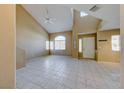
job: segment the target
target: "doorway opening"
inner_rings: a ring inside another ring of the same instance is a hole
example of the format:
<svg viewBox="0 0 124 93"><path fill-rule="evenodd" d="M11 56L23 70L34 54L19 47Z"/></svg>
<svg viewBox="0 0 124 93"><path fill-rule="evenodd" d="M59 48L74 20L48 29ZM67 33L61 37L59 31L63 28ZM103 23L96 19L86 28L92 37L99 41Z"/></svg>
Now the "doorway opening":
<svg viewBox="0 0 124 93"><path fill-rule="evenodd" d="M97 46L96 42L97 44L96 40L97 42L96 38L96 34L82 34L84 35L79 35L79 49L78 58L81 59L91 59L96 60L96 55Z"/></svg>

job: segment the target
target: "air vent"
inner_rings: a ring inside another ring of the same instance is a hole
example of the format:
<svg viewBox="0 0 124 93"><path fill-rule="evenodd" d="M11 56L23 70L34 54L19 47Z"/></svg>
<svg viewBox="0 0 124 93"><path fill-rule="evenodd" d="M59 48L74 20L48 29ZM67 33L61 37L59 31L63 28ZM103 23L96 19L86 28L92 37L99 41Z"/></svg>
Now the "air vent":
<svg viewBox="0 0 124 93"><path fill-rule="evenodd" d="M100 9L97 5L94 5L93 7L88 10L94 12L95 12Z"/></svg>

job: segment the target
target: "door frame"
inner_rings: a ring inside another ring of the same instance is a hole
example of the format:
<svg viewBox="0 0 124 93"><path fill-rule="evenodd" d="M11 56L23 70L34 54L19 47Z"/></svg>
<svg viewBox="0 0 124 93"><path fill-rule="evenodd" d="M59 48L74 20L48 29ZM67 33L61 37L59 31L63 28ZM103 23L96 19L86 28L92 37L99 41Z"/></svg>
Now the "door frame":
<svg viewBox="0 0 124 93"><path fill-rule="evenodd" d="M78 57L79 59L92 59L92 60L97 60L97 34L96 33L91 33L91 34L80 34L80 35L78 35L78 46L79 46L79 39L83 39L84 38L94 37L95 38L95 57L94 58L83 58L83 51L81 53L78 52ZM82 46L83 47L83 46ZM78 48L79 48L79 47ZM79 50L79 49L78 50Z"/></svg>

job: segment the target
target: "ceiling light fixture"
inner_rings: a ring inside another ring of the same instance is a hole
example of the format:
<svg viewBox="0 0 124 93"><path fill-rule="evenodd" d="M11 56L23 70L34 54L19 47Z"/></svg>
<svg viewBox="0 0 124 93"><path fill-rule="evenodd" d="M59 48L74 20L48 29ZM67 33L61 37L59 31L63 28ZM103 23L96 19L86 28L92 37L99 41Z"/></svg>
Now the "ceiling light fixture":
<svg viewBox="0 0 124 93"><path fill-rule="evenodd" d="M42 18L46 21L43 22L46 23L54 24L54 21L57 19L50 17L50 15L48 9L49 8L45 8L45 14L46 14L44 18Z"/></svg>
<svg viewBox="0 0 124 93"><path fill-rule="evenodd" d="M95 12L101 8L97 6L99 5L95 5L89 9L89 11L94 12Z"/></svg>

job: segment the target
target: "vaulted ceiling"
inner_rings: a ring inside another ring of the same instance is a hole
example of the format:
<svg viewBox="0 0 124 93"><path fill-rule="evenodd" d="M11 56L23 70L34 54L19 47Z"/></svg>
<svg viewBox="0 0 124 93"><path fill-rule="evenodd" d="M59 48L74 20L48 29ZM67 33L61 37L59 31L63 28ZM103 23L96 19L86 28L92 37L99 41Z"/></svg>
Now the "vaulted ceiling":
<svg viewBox="0 0 124 93"><path fill-rule="evenodd" d="M71 9L68 7L60 5L54 5L50 4L52 5L38 4L23 4L25 5L22 5L37 21L50 33L58 32L69 31L72 29L73 21ZM51 18L53 18L52 22L54 23L45 23L45 17L47 16L46 13L46 8L48 11L48 16Z"/></svg>
<svg viewBox="0 0 124 93"><path fill-rule="evenodd" d="M92 18L93 15L97 20L97 18L102 20L101 25L100 31L101 30L115 29L120 28L120 18L119 20L120 14L119 5L110 4L106 5L108 4L96 5L99 6L99 10L98 10L94 12L89 11L90 8L94 6L94 4L60 4L62 5L58 4L54 4L56 5L50 4L46 4L48 5L42 4L23 4L22 6L34 17L36 21L40 23L49 33L53 33L58 32L68 31L72 30L73 23L73 19L72 8L77 10L79 11L83 11L89 14L90 15L91 15L91 20L88 20L88 19L84 21L90 21L87 23L91 22L95 22L96 21L91 21L95 19ZM48 14L50 18L53 18L52 23L46 23L45 21L46 13L46 9L48 12Z"/></svg>
<svg viewBox="0 0 124 93"><path fill-rule="evenodd" d="M72 8L73 8L80 11L83 11L89 14L90 15L91 15L102 20L101 27L99 30L104 30L115 29L120 28L120 5L118 4L98 4L96 5L100 8L98 10L94 12L88 10L90 9L95 5L93 4L67 4L69 5L64 5L69 7Z"/></svg>

